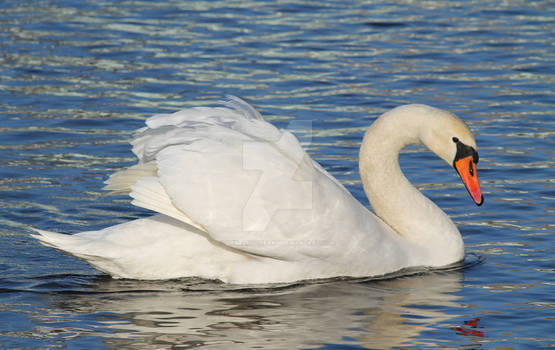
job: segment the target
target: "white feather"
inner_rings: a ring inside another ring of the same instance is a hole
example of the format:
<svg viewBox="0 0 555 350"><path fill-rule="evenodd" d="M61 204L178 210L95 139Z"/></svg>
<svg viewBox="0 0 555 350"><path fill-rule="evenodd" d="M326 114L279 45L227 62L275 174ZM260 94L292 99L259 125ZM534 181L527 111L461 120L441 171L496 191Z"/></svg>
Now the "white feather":
<svg viewBox="0 0 555 350"><path fill-rule="evenodd" d="M155 161L152 161L147 163L139 163L125 169L116 172L109 177L105 182L106 186L103 189L118 193L130 193L132 185L142 178L156 176L157 170Z"/></svg>
<svg viewBox="0 0 555 350"><path fill-rule="evenodd" d="M362 276L379 275L417 265L440 266L455 262L462 258L463 247L459 232L448 217L414 188L401 173L397 160L398 152L407 144L413 142L433 145L443 159L448 159L454 146L452 135L472 144L473 138L462 121L451 114L424 106L407 106L392 111L379 118L368 131L361 149L361 168L364 185L373 204L389 225L367 210L335 179L304 151L295 136L264 121L258 112L244 101L232 96L223 107L213 108L199 107L150 117L131 143L139 164L113 174L106 182L109 190L130 192L134 205L154 211L157 215L96 231L67 235L37 230L36 237L44 244L73 254L115 277L155 279L197 276L238 283L286 282L295 280L339 276Z"/></svg>
<svg viewBox="0 0 555 350"><path fill-rule="evenodd" d="M206 231L202 226L192 220L184 213L174 206L170 198L167 194L164 188L157 177L144 177L135 182L131 187L131 191L130 196L134 199L131 204L163 214L190 225L202 231Z"/></svg>

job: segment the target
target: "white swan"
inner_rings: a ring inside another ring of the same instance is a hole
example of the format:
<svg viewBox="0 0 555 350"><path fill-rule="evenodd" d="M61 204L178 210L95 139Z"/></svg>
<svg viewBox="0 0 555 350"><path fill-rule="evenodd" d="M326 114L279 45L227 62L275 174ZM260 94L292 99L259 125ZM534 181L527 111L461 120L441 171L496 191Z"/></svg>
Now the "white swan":
<svg viewBox="0 0 555 350"><path fill-rule="evenodd" d="M454 114L424 105L404 105L383 114L367 129L360 151L360 172L364 188L378 217L358 202L339 182L308 156L294 136L269 124L247 103L232 96L223 108L196 107L169 114L157 115L147 119L145 128L139 130L132 143L139 164L117 172L108 179L106 188L115 191L129 191L135 205L158 212L155 216L136 220L99 230L69 235L37 230L39 242L80 258L116 278L161 279L195 276L232 283L270 283L339 276L376 276L415 266L440 267L463 260L464 246L459 231L446 214L408 182L399 167L398 154L407 144L423 144L457 170L475 202L480 205L483 200L476 173L477 154L475 141L468 127Z"/></svg>

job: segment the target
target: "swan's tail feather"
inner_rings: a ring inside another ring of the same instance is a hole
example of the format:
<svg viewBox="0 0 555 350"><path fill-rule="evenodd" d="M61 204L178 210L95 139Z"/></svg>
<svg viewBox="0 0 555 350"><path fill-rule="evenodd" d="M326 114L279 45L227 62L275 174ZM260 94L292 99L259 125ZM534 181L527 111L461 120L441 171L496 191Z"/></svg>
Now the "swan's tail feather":
<svg viewBox="0 0 555 350"><path fill-rule="evenodd" d="M64 253L69 254L84 260L96 266L95 261L100 260L106 261L109 258L94 254L85 253L87 245L91 242L87 238L76 235L64 234L32 228L32 229L39 234L32 234L31 236L37 239L42 244L60 251Z"/></svg>
<svg viewBox="0 0 555 350"><path fill-rule="evenodd" d="M38 234L32 234L31 236L37 239L42 244L78 258L90 264L99 270L109 274L114 278L122 278L121 267L117 264L117 260L112 257L86 253L84 248L90 241L86 238L75 235L64 234L32 228Z"/></svg>
<svg viewBox="0 0 555 350"><path fill-rule="evenodd" d="M107 259L96 255L84 254L84 248L89 243L89 239L75 235L64 234L32 228L32 229L39 234L32 234L31 236L37 239L42 244L60 251L64 253L69 254L94 264L93 261L99 259Z"/></svg>
<svg viewBox="0 0 555 350"><path fill-rule="evenodd" d="M81 244L85 243L85 239L74 235L63 234L32 228L32 229L39 234L32 234L31 236L39 240L41 244L69 253L73 254L73 249Z"/></svg>

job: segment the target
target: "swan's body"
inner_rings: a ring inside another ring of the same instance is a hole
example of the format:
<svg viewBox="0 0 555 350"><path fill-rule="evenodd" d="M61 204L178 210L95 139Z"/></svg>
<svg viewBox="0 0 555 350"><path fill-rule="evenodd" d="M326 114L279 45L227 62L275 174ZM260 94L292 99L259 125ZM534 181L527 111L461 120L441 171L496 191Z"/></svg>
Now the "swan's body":
<svg viewBox="0 0 555 350"><path fill-rule="evenodd" d="M191 108L173 114L150 117L132 142L139 164L111 175L106 188L115 191L129 191L135 205L155 211L156 215L95 231L66 235L38 230L37 238L44 244L78 257L116 278L161 279L195 276L233 283L265 283L340 276L375 276L414 266L443 266L463 260L464 248L459 231L447 215L409 183L399 168L398 153L405 145L422 143L450 163L476 149L474 138L464 123L453 114L423 105L410 105L399 107L381 116L367 131L360 152L360 171L365 190L379 218L366 209L336 180L308 156L294 136L267 123L251 106L233 97L224 108ZM478 203L476 189L464 181Z"/></svg>

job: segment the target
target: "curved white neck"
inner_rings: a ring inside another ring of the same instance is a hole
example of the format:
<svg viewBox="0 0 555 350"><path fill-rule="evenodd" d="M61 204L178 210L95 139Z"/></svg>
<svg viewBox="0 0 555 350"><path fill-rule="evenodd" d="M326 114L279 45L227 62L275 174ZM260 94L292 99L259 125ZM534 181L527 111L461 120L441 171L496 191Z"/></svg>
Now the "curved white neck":
<svg viewBox="0 0 555 350"><path fill-rule="evenodd" d="M426 129L429 124L434 122L429 116L428 106L413 106L404 110L394 110L383 115L370 126L365 135L360 150L360 172L364 189L376 214L406 240L415 244L430 254L435 264L442 265L442 261L449 263L453 262L453 255L462 259L464 252L464 247L459 231L449 217L436 205L419 191L409 182L400 169L398 158L399 152L406 146L410 144L428 144L430 140L426 139Z"/></svg>

